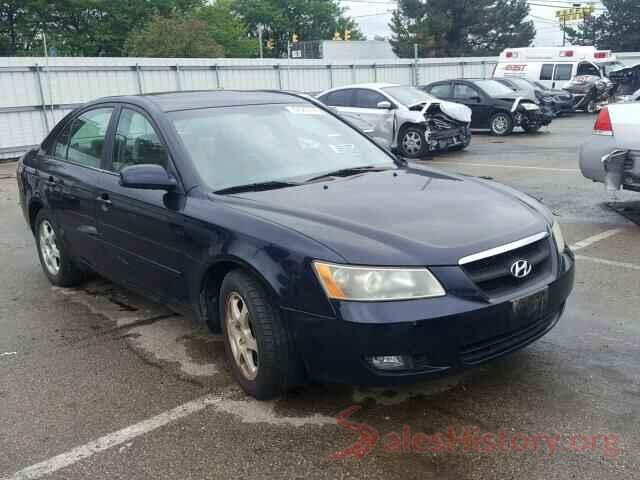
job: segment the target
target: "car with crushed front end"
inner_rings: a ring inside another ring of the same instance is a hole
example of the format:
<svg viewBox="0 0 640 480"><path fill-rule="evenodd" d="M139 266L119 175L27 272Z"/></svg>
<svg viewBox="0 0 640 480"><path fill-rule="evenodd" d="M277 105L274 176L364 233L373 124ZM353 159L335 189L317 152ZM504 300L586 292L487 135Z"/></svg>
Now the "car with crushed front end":
<svg viewBox="0 0 640 480"><path fill-rule="evenodd" d="M463 370L517 350L550 332L562 314L574 280L574 258L549 210L527 195L492 181L447 173L399 159L322 104L292 93L265 91L203 91L111 97L87 103L63 118L40 145L21 157L17 172L20 202L28 225L33 233L43 270L52 284L63 287L78 285L91 271L192 317L222 334L232 374L247 393L261 399L276 396L309 379L364 385L387 385L424 380Z"/></svg>
<svg viewBox="0 0 640 480"><path fill-rule="evenodd" d="M420 87L424 91L436 97L460 103L469 107L472 112L471 129L490 129L492 134L499 136L506 136L511 134L516 127L520 127L527 133L535 133L543 126L549 125L553 119L552 115L545 114L534 101L523 97L508 87L495 80L458 79L436 82Z"/></svg>
<svg viewBox="0 0 640 480"><path fill-rule="evenodd" d="M544 112L556 117L561 115L575 112L575 97L569 92L564 90L548 89L538 82L534 82L526 79L514 77L506 77L498 78L494 77L494 79L517 92L522 96L527 98L537 103Z"/></svg>
<svg viewBox="0 0 640 480"><path fill-rule="evenodd" d="M318 95L318 99L335 110L347 119L357 118L373 125L374 129L370 136L386 147L396 151L403 156L412 159L421 158L431 153L466 149L471 141L471 133L469 127L471 120L471 111L463 105L439 100L413 87L389 83L368 83L333 88Z"/></svg>

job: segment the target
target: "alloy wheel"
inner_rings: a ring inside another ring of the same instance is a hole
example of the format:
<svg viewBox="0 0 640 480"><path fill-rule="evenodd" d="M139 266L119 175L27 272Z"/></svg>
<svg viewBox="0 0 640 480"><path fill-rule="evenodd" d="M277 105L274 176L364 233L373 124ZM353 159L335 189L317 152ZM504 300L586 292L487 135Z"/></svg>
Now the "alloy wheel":
<svg viewBox="0 0 640 480"><path fill-rule="evenodd" d="M244 377L248 380L253 380L257 377L258 371L258 346L251 320L251 316L246 303L240 294L236 292L231 292L227 298L225 308L225 320L226 332L234 361Z"/></svg>
<svg viewBox="0 0 640 480"><path fill-rule="evenodd" d="M497 115L493 121L492 128L495 133L500 134L505 134L508 129L509 122L505 115Z"/></svg>
<svg viewBox="0 0 640 480"><path fill-rule="evenodd" d="M51 224L47 219L41 222L39 230L39 241L42 257L46 267L50 274L55 275L59 273L61 266L61 255L57 245L55 232Z"/></svg>

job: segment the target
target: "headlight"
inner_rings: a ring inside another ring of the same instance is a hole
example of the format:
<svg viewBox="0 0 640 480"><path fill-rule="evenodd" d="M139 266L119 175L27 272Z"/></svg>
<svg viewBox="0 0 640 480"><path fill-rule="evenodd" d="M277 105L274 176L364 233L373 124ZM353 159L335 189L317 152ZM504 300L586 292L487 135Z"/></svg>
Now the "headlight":
<svg viewBox="0 0 640 480"><path fill-rule="evenodd" d="M360 267L331 264L315 261L314 267L320 282L329 298L342 300L361 301L376 301L399 300L439 297L445 295L445 291L439 282L427 268L411 269L375 267Z"/></svg>
<svg viewBox="0 0 640 480"><path fill-rule="evenodd" d="M566 247L565 241L559 224L555 220L552 229L553 236L559 253L563 253Z"/></svg>

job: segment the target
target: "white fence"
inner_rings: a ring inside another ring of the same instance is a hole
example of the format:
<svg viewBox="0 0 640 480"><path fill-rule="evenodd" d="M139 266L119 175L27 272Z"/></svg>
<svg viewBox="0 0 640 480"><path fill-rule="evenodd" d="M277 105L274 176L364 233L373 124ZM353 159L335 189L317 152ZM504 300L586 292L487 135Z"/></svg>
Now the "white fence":
<svg viewBox="0 0 640 480"><path fill-rule="evenodd" d="M441 58L437 59L365 61L327 63L323 60L193 59L113 58L91 58L65 57L48 59L33 57L0 58L0 158L11 158L17 156L31 146L38 144L57 122L72 109L85 102L102 96L182 90L217 89L279 89L314 92L341 85L366 82L388 82L404 84L423 84L442 79L464 77L491 77L497 57ZM629 64L640 62L640 53L617 55Z"/></svg>

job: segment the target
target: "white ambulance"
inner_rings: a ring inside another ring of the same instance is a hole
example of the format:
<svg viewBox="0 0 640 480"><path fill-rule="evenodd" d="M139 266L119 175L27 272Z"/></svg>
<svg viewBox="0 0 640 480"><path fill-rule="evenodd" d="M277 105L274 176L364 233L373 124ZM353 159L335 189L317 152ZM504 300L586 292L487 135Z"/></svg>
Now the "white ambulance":
<svg viewBox="0 0 640 480"><path fill-rule="evenodd" d="M610 72L621 68L625 65L618 61L611 51L605 50L598 50L592 46L572 46L570 47L547 47L513 48L504 50L494 71L494 77L515 77L524 78L541 84L548 88L555 89L562 89L573 77L582 75L607 76Z"/></svg>

